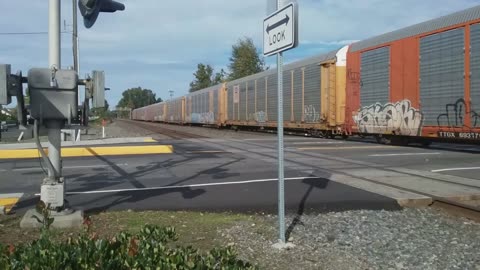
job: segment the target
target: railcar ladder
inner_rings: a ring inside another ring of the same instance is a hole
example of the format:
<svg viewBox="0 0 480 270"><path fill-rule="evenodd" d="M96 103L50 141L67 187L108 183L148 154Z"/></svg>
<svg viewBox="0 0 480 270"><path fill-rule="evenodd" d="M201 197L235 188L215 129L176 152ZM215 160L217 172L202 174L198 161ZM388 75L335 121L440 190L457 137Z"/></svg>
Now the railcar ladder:
<svg viewBox="0 0 480 270"><path fill-rule="evenodd" d="M331 126L336 126L336 65L331 63L328 67L328 110L329 116L328 114L329 124Z"/></svg>

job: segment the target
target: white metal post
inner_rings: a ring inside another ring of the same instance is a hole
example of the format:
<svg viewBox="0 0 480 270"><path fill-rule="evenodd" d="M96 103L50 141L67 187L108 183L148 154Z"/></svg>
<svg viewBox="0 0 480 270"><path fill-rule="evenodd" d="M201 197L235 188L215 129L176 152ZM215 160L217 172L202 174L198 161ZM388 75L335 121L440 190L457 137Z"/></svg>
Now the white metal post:
<svg viewBox="0 0 480 270"><path fill-rule="evenodd" d="M60 15L61 11L61 5L60 0L49 0L49 67L59 69L61 68L60 43L60 31L61 19ZM62 175L61 164L61 123L52 123L55 121L47 121L49 148L49 157L56 172L49 172L49 176L54 178L56 181Z"/></svg>
<svg viewBox="0 0 480 270"><path fill-rule="evenodd" d="M60 43L60 31L61 19L60 15L61 11L61 0L49 0L49 64L50 68L61 69ZM49 157L56 172L50 172L50 177L54 177L55 181L62 175L61 164L61 123L52 123L55 121L47 121L49 148Z"/></svg>
<svg viewBox="0 0 480 270"><path fill-rule="evenodd" d="M55 171L53 172L49 172L49 178L52 180L58 181L62 174L61 161L61 123L53 121L48 121L47 125L48 131L48 138L49 144L48 151L48 155L51 162Z"/></svg>
<svg viewBox="0 0 480 270"><path fill-rule="evenodd" d="M44 185L42 185L41 200L44 201L49 201L50 197L55 196L56 200L63 205L64 197L64 190L62 187L63 193L58 193L49 188L44 191L44 187L53 187L62 182L61 140L61 129L63 125L63 122L59 120L46 120L45 124L48 131L48 139L49 143L48 150L48 156L53 168L48 170L48 178L44 180ZM61 69L61 60L60 51L61 45L60 40L61 4L60 0L49 0L49 67L56 70ZM52 83L54 82L54 78L52 78Z"/></svg>
<svg viewBox="0 0 480 270"><path fill-rule="evenodd" d="M61 60L60 55L60 27L61 23L60 12L61 7L60 0L49 0L49 66L51 69L54 65L58 69L60 69Z"/></svg>
<svg viewBox="0 0 480 270"><path fill-rule="evenodd" d="M278 184L278 205L279 227L279 231L280 237L279 239L281 243L286 243L285 234L285 213L284 190L284 153L283 124L283 54L278 52L277 57L277 63L278 95L278 111L277 122L278 144L278 177L279 181ZM277 10L280 9L283 1L281 0L277 0Z"/></svg>

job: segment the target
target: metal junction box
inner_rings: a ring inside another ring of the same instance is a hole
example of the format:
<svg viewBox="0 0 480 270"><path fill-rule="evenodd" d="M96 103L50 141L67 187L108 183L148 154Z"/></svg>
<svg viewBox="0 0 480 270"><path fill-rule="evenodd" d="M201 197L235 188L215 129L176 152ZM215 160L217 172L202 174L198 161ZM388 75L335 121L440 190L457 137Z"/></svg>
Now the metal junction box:
<svg viewBox="0 0 480 270"><path fill-rule="evenodd" d="M93 83L92 104L92 108L101 108L105 107L105 75L104 71L93 71L92 74Z"/></svg>
<svg viewBox="0 0 480 270"><path fill-rule="evenodd" d="M11 68L10 65L7 65L3 64L1 65L0 66L0 105L7 105L11 102L11 98L8 92L9 90L9 77L11 72Z"/></svg>
<svg viewBox="0 0 480 270"><path fill-rule="evenodd" d="M31 116L36 119L43 120L70 120L77 117L78 111L78 74L73 70L59 70L53 71L47 68L34 68L28 71L28 83L31 99Z"/></svg>

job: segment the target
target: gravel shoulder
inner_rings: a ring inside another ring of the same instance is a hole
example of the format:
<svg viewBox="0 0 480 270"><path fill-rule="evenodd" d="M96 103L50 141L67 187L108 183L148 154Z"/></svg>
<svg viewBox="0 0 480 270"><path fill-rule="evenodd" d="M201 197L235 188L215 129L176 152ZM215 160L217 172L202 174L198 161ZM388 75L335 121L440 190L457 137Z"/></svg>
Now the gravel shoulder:
<svg viewBox="0 0 480 270"><path fill-rule="evenodd" d="M466 219L453 217L435 209L425 208L423 209L405 209L401 211L353 211L312 215L307 215L300 217L288 217L287 225L296 224L293 228L290 238L296 247L289 251L278 251L271 248L274 231L273 227L269 227L268 233L260 233L254 227L247 224L238 224L225 231L226 237L236 243L237 249L242 250L241 257L248 260L261 262L266 269L454 269L480 269L480 224ZM265 217L268 224L276 225L276 217Z"/></svg>

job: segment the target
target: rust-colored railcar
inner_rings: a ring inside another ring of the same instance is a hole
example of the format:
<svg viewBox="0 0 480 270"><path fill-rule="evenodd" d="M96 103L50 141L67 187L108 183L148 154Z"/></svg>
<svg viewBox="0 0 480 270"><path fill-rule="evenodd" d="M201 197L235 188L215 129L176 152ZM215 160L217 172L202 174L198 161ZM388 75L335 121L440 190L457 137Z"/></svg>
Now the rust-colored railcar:
<svg viewBox="0 0 480 270"><path fill-rule="evenodd" d="M347 56L347 90L346 127L350 132L408 139L413 137L463 139L480 139L480 75L480 7L475 7L466 10L352 44Z"/></svg>

